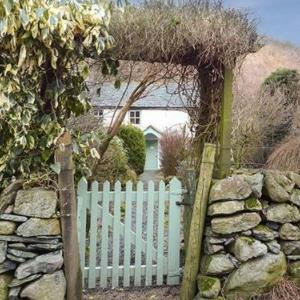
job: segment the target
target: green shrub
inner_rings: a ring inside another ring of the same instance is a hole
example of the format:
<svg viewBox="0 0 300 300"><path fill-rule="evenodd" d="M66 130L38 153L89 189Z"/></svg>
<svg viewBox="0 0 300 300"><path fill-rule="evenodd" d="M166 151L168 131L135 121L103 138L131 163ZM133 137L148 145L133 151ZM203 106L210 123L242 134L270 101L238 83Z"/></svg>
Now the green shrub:
<svg viewBox="0 0 300 300"><path fill-rule="evenodd" d="M126 151L128 159L129 166L138 174L142 173L144 169L146 154L146 147L144 135L142 131L138 128L131 125L123 125L120 129L118 136L122 139L124 147Z"/></svg>
<svg viewBox="0 0 300 300"><path fill-rule="evenodd" d="M92 175L90 179L95 180L99 182L103 182L107 180L111 183L113 183L119 180L123 183L129 180L136 181L136 175L134 171L130 169L128 163L128 159L121 140L116 136L111 142L107 150L101 160L90 160ZM96 165L93 164L96 162Z"/></svg>
<svg viewBox="0 0 300 300"><path fill-rule="evenodd" d="M300 78L297 70L281 68L282 69L278 69L270 74L264 81L263 84L265 86L279 87L288 87L294 83L299 83Z"/></svg>

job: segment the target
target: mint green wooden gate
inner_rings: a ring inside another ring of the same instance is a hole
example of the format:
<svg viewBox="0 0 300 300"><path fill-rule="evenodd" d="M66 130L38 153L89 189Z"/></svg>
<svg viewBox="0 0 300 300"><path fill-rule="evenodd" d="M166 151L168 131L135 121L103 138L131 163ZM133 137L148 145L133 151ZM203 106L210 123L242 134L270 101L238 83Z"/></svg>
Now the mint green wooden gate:
<svg viewBox="0 0 300 300"><path fill-rule="evenodd" d="M180 181L174 177L167 187L162 180L157 187L151 180L145 188L142 182L138 182L135 189L131 182L127 182L125 189L122 189L120 182L116 182L112 188L108 182L104 183L100 190L98 182L93 182L89 191L87 182L83 177L78 186L78 233L79 237L81 265L85 282L88 288L100 287L105 288L109 287L148 286L167 284L172 285L178 284L180 279L180 250L181 216L180 207L177 202L181 201L182 189Z"/></svg>

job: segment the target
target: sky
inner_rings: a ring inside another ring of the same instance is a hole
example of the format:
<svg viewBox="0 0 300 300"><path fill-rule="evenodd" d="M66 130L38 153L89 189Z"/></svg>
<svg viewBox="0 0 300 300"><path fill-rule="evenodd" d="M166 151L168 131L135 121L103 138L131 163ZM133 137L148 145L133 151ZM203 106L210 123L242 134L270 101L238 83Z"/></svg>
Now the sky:
<svg viewBox="0 0 300 300"><path fill-rule="evenodd" d="M257 29L260 34L267 35L275 39L285 42L289 42L295 44L296 46L300 46L300 0L224 0L225 7L244 8L249 10L257 20Z"/></svg>

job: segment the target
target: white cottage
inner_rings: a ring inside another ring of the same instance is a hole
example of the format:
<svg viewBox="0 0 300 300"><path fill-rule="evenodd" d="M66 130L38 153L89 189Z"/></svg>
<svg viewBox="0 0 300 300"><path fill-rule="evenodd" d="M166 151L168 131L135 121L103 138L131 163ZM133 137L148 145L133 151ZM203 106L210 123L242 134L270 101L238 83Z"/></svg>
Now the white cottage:
<svg viewBox="0 0 300 300"><path fill-rule="evenodd" d="M163 132L169 129L181 128L189 122L189 118L182 99L178 95L172 94L176 86L169 85L168 87L163 86L159 86L153 89L135 103L127 114L124 121L125 124L132 124L143 130L146 142L146 157L145 170L159 170L159 140ZM109 126L113 116L122 106L128 97L138 84L136 83L131 83L126 90L126 84L122 85L120 89L115 89L113 83L104 83L100 91L100 96L93 96L92 101L95 114L103 119L104 126Z"/></svg>

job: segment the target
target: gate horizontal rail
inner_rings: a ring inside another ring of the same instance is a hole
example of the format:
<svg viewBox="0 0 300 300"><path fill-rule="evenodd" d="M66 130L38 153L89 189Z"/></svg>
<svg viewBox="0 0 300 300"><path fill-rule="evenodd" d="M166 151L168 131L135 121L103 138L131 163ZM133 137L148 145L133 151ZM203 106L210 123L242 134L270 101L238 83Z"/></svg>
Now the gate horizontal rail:
<svg viewBox="0 0 300 300"><path fill-rule="evenodd" d="M100 191L98 182L93 182L90 191L86 180L82 178L78 185L78 232L80 247L81 266L88 288L94 288L98 285L103 288L121 286L126 287L131 285L140 286L160 285L164 283L164 276L168 285L175 285L179 283L180 271L180 207L176 203L180 202L182 195L182 189L180 181L176 178L172 179L167 187L162 180L156 188L152 180L148 184L148 189L144 190L143 182L138 182L135 189L130 181L126 183L126 187L123 191L120 181L115 183L112 191L109 182L105 182Z"/></svg>

